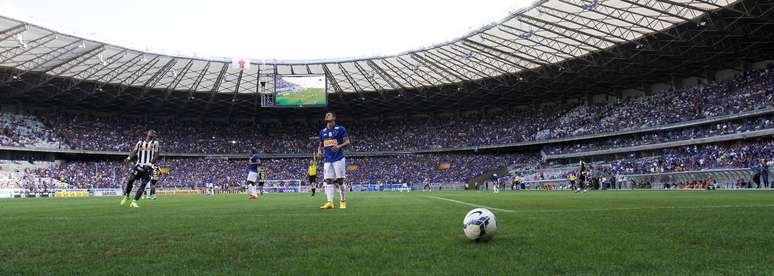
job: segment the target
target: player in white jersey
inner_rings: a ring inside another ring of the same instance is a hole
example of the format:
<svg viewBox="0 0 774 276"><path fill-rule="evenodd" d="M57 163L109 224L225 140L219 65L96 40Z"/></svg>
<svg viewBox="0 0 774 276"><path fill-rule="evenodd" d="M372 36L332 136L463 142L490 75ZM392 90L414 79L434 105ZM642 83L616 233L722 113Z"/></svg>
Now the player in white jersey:
<svg viewBox="0 0 774 276"><path fill-rule="evenodd" d="M206 185L207 191L207 195L212 196L214 195L214 184L212 182L208 182Z"/></svg>
<svg viewBox="0 0 774 276"><path fill-rule="evenodd" d="M126 159L127 162L136 161L128 176L123 197L121 201L121 205L125 205L129 201L131 193L135 180L140 180L141 185L137 191L135 196L130 205L131 208L138 208L139 206L137 202L143 194L146 185L150 180L151 175L154 165L158 162L160 150L158 141L156 139L157 135L154 130L148 130L145 140L138 141L134 148L130 151L129 155Z"/></svg>

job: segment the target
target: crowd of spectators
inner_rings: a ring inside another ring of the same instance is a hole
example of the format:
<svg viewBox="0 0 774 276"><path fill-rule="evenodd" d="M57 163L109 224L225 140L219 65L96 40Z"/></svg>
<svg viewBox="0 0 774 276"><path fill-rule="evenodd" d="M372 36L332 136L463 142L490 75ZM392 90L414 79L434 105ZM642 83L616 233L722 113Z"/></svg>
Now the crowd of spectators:
<svg viewBox="0 0 774 276"><path fill-rule="evenodd" d="M661 143L702 138L711 137L722 135L735 134L774 128L774 115L770 115L726 121L713 124L682 128L673 130L633 134L604 139L600 139L581 142L550 145L544 147L544 152L548 154L564 154L609 149Z"/></svg>
<svg viewBox="0 0 774 276"><path fill-rule="evenodd" d="M37 148L57 148L62 146L61 141L58 135L44 125L36 116L6 112L0 113L0 146L30 147Z"/></svg>
<svg viewBox="0 0 774 276"><path fill-rule="evenodd" d="M39 115L75 149L106 151L129 151L148 129L158 130L163 151L181 153L209 153L213 154L230 153L245 153L255 149L265 153L278 152L284 153L299 152L308 152L312 146L309 136L315 133L312 129L294 124L274 125L270 124L258 125L247 122L221 122L187 121L159 118L148 119L129 117L102 116L79 113L48 113Z"/></svg>
<svg viewBox="0 0 774 276"><path fill-rule="evenodd" d="M425 183L461 183L480 176L485 172L500 168L515 168L525 179L534 180L546 179L542 173L529 177L521 172L541 171L541 162L537 155L523 154L407 154L385 157L352 157L348 159L348 184L394 184L407 183L413 185ZM599 179L600 185L611 184L613 179L622 175L688 171L721 168L754 168L774 159L774 138L756 141L739 141L728 143L697 145L666 149L650 153L651 157L642 157L634 154L624 159L612 159L587 165L595 179ZM41 184L49 188L62 183L71 188L116 188L123 184L129 168L127 163L120 161L66 161L58 165L27 172L22 178L25 188L38 189ZM208 183L233 186L242 185L246 175L247 161L243 159L176 158L163 160L159 166L168 169L159 183L161 187L202 187ZM308 159L284 158L280 159L262 159L262 166L268 169L268 180L305 180ZM566 178L575 171L571 170L548 178Z"/></svg>
<svg viewBox="0 0 774 276"><path fill-rule="evenodd" d="M655 158L636 159L633 155L629 158L609 162L615 174L640 174L687 171L720 168L753 168L763 162L774 160L774 140L765 140L763 141L751 142L739 141L731 143L696 145L661 150Z"/></svg>
<svg viewBox="0 0 774 276"><path fill-rule="evenodd" d="M767 108L774 106L774 71L768 70L761 70L747 72L732 80L694 86L684 89L671 89L659 92L649 96L623 99L620 103L616 103L604 105L586 105L580 106L561 117L556 123L537 133L535 139L547 139L586 135L658 126Z"/></svg>
<svg viewBox="0 0 774 276"><path fill-rule="evenodd" d="M502 144L596 134L649 127L774 107L774 71L763 70L747 72L732 80L694 86L684 89L672 89L656 92L648 96L622 99L602 105L537 106L489 112L461 112L457 114L440 114L436 116L363 119L352 121L343 118L341 123L347 127L353 142L349 150L362 152L429 149ZM318 143L314 138L322 127L322 122L257 122L244 121L214 122L182 120L170 118L148 118L72 113L45 112L37 115L74 149L109 151L128 151L148 128L159 130L162 151L181 153L246 153L253 149L266 153L311 153Z"/></svg>
<svg viewBox="0 0 774 276"><path fill-rule="evenodd" d="M538 163L538 155L510 154L411 154L385 157L348 157L348 183L359 184L376 184L380 183L393 184L444 183L463 182L471 178L476 177L489 170L508 167L515 164ZM209 183L220 185L243 185L247 172L247 159L223 159L180 158L161 161L160 167L168 169L168 173L163 174L159 186L164 187L201 187ZM67 161L57 166L41 169L34 172L39 177L56 179L80 188L90 187L97 188L121 187L129 169L129 165L121 161ZM268 180L305 180L309 159L286 158L284 159L263 159L261 165L268 170ZM319 174L322 179L322 166L318 166Z"/></svg>

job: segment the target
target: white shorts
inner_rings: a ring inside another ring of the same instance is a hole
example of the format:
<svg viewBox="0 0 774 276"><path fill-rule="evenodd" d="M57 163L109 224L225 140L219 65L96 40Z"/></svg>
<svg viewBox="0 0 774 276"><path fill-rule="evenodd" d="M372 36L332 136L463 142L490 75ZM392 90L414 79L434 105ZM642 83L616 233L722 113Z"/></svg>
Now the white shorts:
<svg viewBox="0 0 774 276"><path fill-rule="evenodd" d="M346 178L346 169L345 158L341 158L343 159L333 162L325 162L323 169L324 175L324 179L337 179L342 178L340 179Z"/></svg>
<svg viewBox="0 0 774 276"><path fill-rule="evenodd" d="M256 172L249 172L248 174L247 181L256 183L258 178L258 173Z"/></svg>

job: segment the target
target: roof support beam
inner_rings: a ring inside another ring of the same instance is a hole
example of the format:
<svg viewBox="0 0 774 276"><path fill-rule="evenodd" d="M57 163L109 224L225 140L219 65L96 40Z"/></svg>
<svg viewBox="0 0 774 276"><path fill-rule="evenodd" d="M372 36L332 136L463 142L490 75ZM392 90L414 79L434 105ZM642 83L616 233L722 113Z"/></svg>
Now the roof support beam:
<svg viewBox="0 0 774 276"><path fill-rule="evenodd" d="M30 41L27 43L27 47L25 48L21 45L14 47L0 53L0 57L4 57L0 61L0 63L5 63L31 51L52 41L56 39L56 37L53 33ZM16 53L12 52L17 49Z"/></svg>
<svg viewBox="0 0 774 276"><path fill-rule="evenodd" d="M205 64L205 67L199 73L199 75L191 86L188 91L188 96L186 99L186 103L185 107L193 98L193 93L197 91L199 87L210 67L212 63L213 62L209 61Z"/></svg>
<svg viewBox="0 0 774 276"><path fill-rule="evenodd" d="M255 67L257 67L256 78L256 87L254 101L254 107L253 111L257 111L259 109L260 105L260 99L262 95L261 91L264 87L261 86L261 66L259 65ZM308 66L307 64L307 71L311 73ZM255 120L255 117L252 118Z"/></svg>
<svg viewBox="0 0 774 276"><path fill-rule="evenodd" d="M461 81L470 81L470 79L458 73L454 72L454 70L447 67L433 58L427 55L428 51L424 51L425 56L420 55L416 53L410 54L415 58L426 64L428 64L438 68L442 71L448 75L454 76L458 80L453 80L449 78L446 75L442 75L449 83L453 83Z"/></svg>
<svg viewBox="0 0 774 276"><path fill-rule="evenodd" d="M530 69L524 66L504 58L497 55L495 55L487 51L483 51L477 48L473 48L468 45L470 44L460 44L462 45L458 45L458 47L463 48L469 51L473 51L502 62L511 66L516 67L522 70L530 70Z"/></svg>
<svg viewBox="0 0 774 276"><path fill-rule="evenodd" d="M121 75L122 75L137 64L138 62L142 60L144 54L138 54L129 61L126 63L130 63L131 64L127 66L126 64L120 65L122 66L117 66L111 70L107 73L101 76L98 80L98 82L103 78L112 74L116 72L120 68L122 69L116 74L111 77L107 80L103 82L99 82L103 85L107 83L111 83Z"/></svg>
<svg viewBox="0 0 774 276"><path fill-rule="evenodd" d="M485 67L490 70L498 72L501 74L505 74L509 73L509 72L482 59L468 50L468 54L458 49L453 44L450 48L437 48L441 51L438 52L447 52L450 54L455 54L464 57L469 55L470 57L466 58L477 62L475 64ZM468 65L470 68L474 66Z"/></svg>
<svg viewBox="0 0 774 276"><path fill-rule="evenodd" d="M343 91L339 85L335 77L331 72L327 66L327 64L322 64L322 67L326 76L331 83L331 84L334 88L335 92L339 93L343 92Z"/></svg>
<svg viewBox="0 0 774 276"><path fill-rule="evenodd" d="M412 88L417 88L416 84L421 85L419 82L412 78L408 79L404 77L404 73L393 64L386 59L381 59L381 62L396 76L401 79Z"/></svg>
<svg viewBox="0 0 774 276"><path fill-rule="evenodd" d="M508 39L497 35L483 34L482 32L481 37L482 39L491 42L500 46L529 57L530 58L524 58L534 63L544 65L548 65L554 62L550 59L556 54L550 52L523 44L517 40Z"/></svg>
<svg viewBox="0 0 774 276"><path fill-rule="evenodd" d="M751 15L749 12L740 10L732 7L730 6L722 6L715 3L711 1L703 0L693 0L704 4L710 5L717 9L728 10L747 17L750 17Z"/></svg>
<svg viewBox="0 0 774 276"><path fill-rule="evenodd" d="M561 45L562 47L575 48L577 51L582 49L558 40L540 35L536 33L530 33L527 35L520 35L512 31L523 31L513 27L502 24L498 30L522 39L530 41L537 44L551 49L564 55L565 55L565 58L572 58L576 55L565 50L565 49L558 48L551 44ZM534 36L543 39L539 41L531 38ZM557 53L548 53L552 55L557 55ZM546 40L552 43L546 43L545 39Z"/></svg>
<svg viewBox="0 0 774 276"><path fill-rule="evenodd" d="M147 73L160 59L161 55L156 55L153 59L142 66L137 70L133 72L123 80L120 82L120 86L116 95L119 98L123 92L128 88L133 85L138 79ZM130 79L133 81L128 82Z"/></svg>
<svg viewBox="0 0 774 276"><path fill-rule="evenodd" d="M445 58L450 61L454 60L456 66L467 68L469 72L471 72L477 76L477 78L483 78L490 77L485 73L474 67L465 62L460 62L458 59L447 54L448 50L443 49L443 47L438 47L435 52L431 51L424 52L427 54L430 54L439 58L440 59ZM467 58L469 59L473 57Z"/></svg>
<svg viewBox="0 0 774 276"><path fill-rule="evenodd" d="M359 85L355 79L349 74L342 64L343 63L337 63L337 64L339 68L342 72L347 80L351 85L355 91L356 92L362 92L363 90Z"/></svg>
<svg viewBox="0 0 774 276"><path fill-rule="evenodd" d="M178 73L178 77L166 88L166 93L163 99L160 101L159 106L161 106L177 88L182 81L185 77L190 69L193 65L193 61L194 60L190 59L183 69L182 72Z"/></svg>
<svg viewBox="0 0 774 276"><path fill-rule="evenodd" d="M6 29L0 31L0 41L3 41L27 30L26 24L22 23Z"/></svg>
<svg viewBox="0 0 774 276"><path fill-rule="evenodd" d="M425 82L426 83L421 86L432 86L436 84L432 81L424 77L424 74L417 74L417 71L420 71L420 68L419 64L414 65L407 61L403 58L401 56L397 56L396 61L406 68L407 68L413 72L411 73L414 73L408 76L412 78L413 78L413 75L417 76Z"/></svg>
<svg viewBox="0 0 774 276"><path fill-rule="evenodd" d="M409 55L423 65L431 70L436 74L440 76L444 79L449 83L453 83L458 82L465 79L455 74L451 73L444 68L433 62L427 58L425 58L416 53L410 53ZM433 68L438 68L443 72L438 72ZM449 75L453 76L457 79L452 79L447 76Z"/></svg>
<svg viewBox="0 0 774 276"><path fill-rule="evenodd" d="M640 28L645 29L652 33L660 32L651 26L647 26L639 23L639 21L631 20L630 17L634 17L634 15L638 15L641 18L646 17L632 11L624 10L618 8L605 5L604 2L599 1L597 9L591 9L590 12L603 16L607 18L615 18L619 20ZM572 5L573 4L565 0L557 0L566 4ZM669 32L662 33L667 35L672 36ZM611 10L615 11L615 13L608 11L607 10ZM606 10L605 12L601 12L600 10ZM653 18L648 20L658 20Z"/></svg>
<svg viewBox="0 0 774 276"><path fill-rule="evenodd" d="M542 8L553 12L545 12L545 14L558 19L570 21L580 26L586 26L600 32L612 37L615 37L624 41L628 40L625 36L625 32L632 32L634 37L639 37L646 34L632 29L626 29L616 25L608 23L602 20L593 19L580 14L570 13L547 6ZM613 44L618 44L621 42L615 42L604 37L600 37ZM622 36L614 32L616 31L621 32ZM563 16L560 16L553 13L561 14ZM616 30L612 32L610 29Z"/></svg>
<svg viewBox="0 0 774 276"><path fill-rule="evenodd" d="M142 85L143 88L139 96L135 98L135 99L132 103L132 105L136 104L139 101L145 98L145 97L150 90L154 88L167 72L172 69L177 62L178 59L172 58L159 70Z"/></svg>
<svg viewBox="0 0 774 276"><path fill-rule="evenodd" d="M95 63L89 67L77 73L75 77L79 79L88 79L95 75L99 70L94 69L101 65L106 66L111 65L121 59L116 57L123 55L129 50L123 49L108 57L103 62L99 62ZM87 73L84 77L81 75ZM111 62L105 62L109 60Z"/></svg>
<svg viewBox="0 0 774 276"><path fill-rule="evenodd" d="M66 53L72 51L71 47L76 45L84 40L77 40L58 48L55 48L43 54L39 55L27 60L21 62L16 65L18 67L23 67L18 69L24 70L25 71L19 75L21 76L33 71L39 71L43 65L52 60L54 60L60 57ZM24 68L27 64L37 60L41 59L44 61L41 61L31 68ZM54 55L59 52L61 53Z"/></svg>
<svg viewBox="0 0 774 276"><path fill-rule="evenodd" d="M236 85L234 90L233 95L229 109L227 114L227 118L231 118L230 117L233 111L235 105L237 101L237 97L239 89L240 89L241 81L243 76L244 70L240 70L239 73Z"/></svg>
<svg viewBox="0 0 774 276"><path fill-rule="evenodd" d="M352 63L358 71L365 79L373 89L380 92L384 90L382 86L378 84L379 83L374 80L372 80L373 76L373 72L372 71L371 75L367 74L363 67L356 61Z"/></svg>
<svg viewBox="0 0 774 276"><path fill-rule="evenodd" d="M678 14L669 13L659 9L654 8L648 5L644 5L638 2L634 2L627 0L618 0L624 2L625 2L632 5L647 9L660 14L679 18L680 19L687 22L697 22L695 21L685 17Z"/></svg>
<svg viewBox="0 0 774 276"><path fill-rule="evenodd" d="M77 66L81 64L88 59L96 56L104 50L104 46L99 46L91 49L78 54L65 60L58 63L48 68L44 73L51 74L59 74L70 71ZM67 67L61 67L75 61L76 62ZM63 70L58 70L61 68L66 68Z"/></svg>
<svg viewBox="0 0 774 276"><path fill-rule="evenodd" d="M554 34L574 41L580 44L585 45L599 51L603 51L613 54L609 51L594 44L592 44L584 40L579 39L571 35L565 34L567 33L557 31L552 28L546 28L546 26L550 26L554 27L554 25L543 23L546 21L532 21L532 19L522 18L521 22L534 27ZM559 28L566 31L575 32L566 28L561 27ZM577 48L579 46L573 46L573 48ZM542 26L537 23L543 24Z"/></svg>
<svg viewBox="0 0 774 276"><path fill-rule="evenodd" d="M547 25L557 28L562 29L571 33L578 34L586 37L595 39L599 41L604 41L615 45L616 42L603 37L598 36L590 34L586 32L576 29L569 28L558 24L537 18L531 17L524 14L521 18L524 23L532 25L536 27L541 28L548 30L547 28L538 26L533 23L536 22ZM583 41L574 37L574 36L563 33L552 31L552 32L560 35L566 37L595 48L601 51L605 51L613 54L612 52L606 49L606 47L602 47L596 44L592 44L586 41Z"/></svg>
<svg viewBox="0 0 774 276"><path fill-rule="evenodd" d="M209 99L205 107L205 112L201 113L200 116L204 116L204 115L208 114L211 106L214 101L216 94L218 94L219 89L228 70L229 66L229 64L224 62L222 66L214 84L210 92L209 91L210 94Z"/></svg>
<svg viewBox="0 0 774 276"><path fill-rule="evenodd" d="M77 56L67 60L52 67L47 71L43 78L39 83L21 93L25 93L43 86L48 83L52 80L58 76L51 70L57 69L64 65L74 61L78 61L69 66L59 73L67 72L86 61L87 60L96 56L104 50L104 46L100 46L92 49L88 51L82 53ZM49 74L50 71L53 74Z"/></svg>
<svg viewBox="0 0 774 276"><path fill-rule="evenodd" d="M373 69L394 89L400 88L402 89L406 89L406 87L396 80L385 71L372 60L367 60L366 63Z"/></svg>
<svg viewBox="0 0 774 276"><path fill-rule="evenodd" d="M511 57L522 60L525 60L531 63L543 66L549 65L551 61L546 61L525 53L520 50L515 49L511 47L498 42L491 39L483 38L486 40L507 48L507 49L521 53L530 57L529 58L506 51L481 43L473 41L474 40L464 39L463 42L465 44L472 44L478 48L478 47Z"/></svg>

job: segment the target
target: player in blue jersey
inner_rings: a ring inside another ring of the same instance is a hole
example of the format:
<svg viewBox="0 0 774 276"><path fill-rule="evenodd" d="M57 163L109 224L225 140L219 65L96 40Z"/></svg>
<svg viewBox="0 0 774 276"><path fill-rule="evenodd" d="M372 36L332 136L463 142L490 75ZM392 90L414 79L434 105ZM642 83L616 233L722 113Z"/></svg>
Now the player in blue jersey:
<svg viewBox="0 0 774 276"><path fill-rule="evenodd" d="M323 168L324 180L326 184L325 189L327 201L320 209L330 209L334 208L333 202L334 196L334 189L338 187L340 199L340 203L339 208L346 208L344 179L346 170L345 158L343 148L350 145L350 140L346 129L342 126L336 124L336 115L332 112L328 112L325 116L326 127L321 130L319 134L320 138L320 145L318 151L318 155L324 155L324 164Z"/></svg>
<svg viewBox="0 0 774 276"><path fill-rule="evenodd" d="M249 199L257 199L256 184L259 178L258 171L258 166L260 163L259 155L253 150L249 159L248 165L248 169L247 184L250 195L249 194ZM263 195L263 189L262 184L260 188L261 195Z"/></svg>

